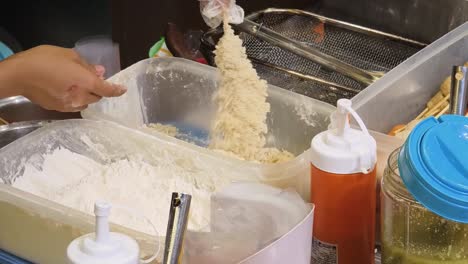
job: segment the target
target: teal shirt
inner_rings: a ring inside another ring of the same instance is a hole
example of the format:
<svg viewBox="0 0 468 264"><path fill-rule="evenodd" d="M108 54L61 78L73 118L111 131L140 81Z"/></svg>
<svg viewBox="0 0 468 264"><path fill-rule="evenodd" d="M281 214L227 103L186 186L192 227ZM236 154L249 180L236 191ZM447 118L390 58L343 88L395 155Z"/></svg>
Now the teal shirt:
<svg viewBox="0 0 468 264"><path fill-rule="evenodd" d="M0 61L5 59L10 56L14 54L13 52L7 45L0 41Z"/></svg>

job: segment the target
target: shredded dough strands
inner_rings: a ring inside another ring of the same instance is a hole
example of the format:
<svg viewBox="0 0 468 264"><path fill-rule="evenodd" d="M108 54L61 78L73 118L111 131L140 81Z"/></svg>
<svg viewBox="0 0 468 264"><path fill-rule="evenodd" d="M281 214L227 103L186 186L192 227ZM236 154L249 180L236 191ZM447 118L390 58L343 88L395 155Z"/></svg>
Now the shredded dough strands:
<svg viewBox="0 0 468 264"><path fill-rule="evenodd" d="M224 25L224 34L217 45L215 61L220 72L220 85L214 99L217 106L217 110L212 127L210 148L232 153L242 159L269 163L283 161L293 158L292 154L272 148L264 148L266 143L265 136L268 130L266 123L267 114L270 110L270 105L266 102L267 94L267 83L259 78L251 62L247 57L245 47L242 46L242 40L237 36L225 18Z"/></svg>

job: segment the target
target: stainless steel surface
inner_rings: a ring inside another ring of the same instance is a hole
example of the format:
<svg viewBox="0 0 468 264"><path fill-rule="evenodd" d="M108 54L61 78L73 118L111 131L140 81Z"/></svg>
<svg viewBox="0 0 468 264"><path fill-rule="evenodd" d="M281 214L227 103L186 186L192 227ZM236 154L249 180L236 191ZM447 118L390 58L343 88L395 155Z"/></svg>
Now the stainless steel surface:
<svg viewBox="0 0 468 264"><path fill-rule="evenodd" d="M17 96L1 99L0 100L0 117L10 123L17 122L37 120L58 120L75 118L79 118L81 117L79 113L63 113L55 111L46 110L35 104L31 103L28 99L21 96Z"/></svg>
<svg viewBox="0 0 468 264"><path fill-rule="evenodd" d="M400 37L321 16L306 11L291 9L277 9L271 8L249 15L248 18L261 25L298 42L316 49L323 53L338 59L349 64L367 71L379 71L384 72L388 71L422 48L424 44L415 41L411 41ZM354 90L361 91L367 86L349 77L327 68L295 54L260 40L248 34L241 33L241 36L244 40L248 56L275 65L337 84ZM356 93L333 87L319 82L308 80L261 65L255 65L260 76L275 85L333 104L340 98L352 98Z"/></svg>
<svg viewBox="0 0 468 264"><path fill-rule="evenodd" d="M181 263L181 255L185 232L187 227L188 220L191 201L191 195L184 194L180 193L173 193L172 196L169 215L168 225L166 234L166 238L163 262L163 264L176 264Z"/></svg>
<svg viewBox="0 0 468 264"><path fill-rule="evenodd" d="M308 80L313 82L318 85L322 85L329 88L330 91L340 90L354 94L359 93L359 89L350 88L346 86L340 84L307 74L301 73L297 71L284 67L277 65L252 57L248 56L248 57L256 66L257 70L264 68L266 69L270 68L270 70L284 75L284 78L292 77L298 80ZM215 66L214 55L215 44L222 35L224 31L220 28L210 30L203 35L201 39L201 44L200 49L210 65ZM271 77L268 81L271 83L275 83ZM281 76L278 78L282 78Z"/></svg>
<svg viewBox="0 0 468 264"><path fill-rule="evenodd" d="M398 40L405 43L411 44L422 47L427 45L426 43L414 40L410 38L401 37L401 36L384 32L368 27L360 26L360 25L347 22L320 15L320 14L305 10L294 9L269 8L264 10L255 12L248 16L249 19L256 20L260 18L265 14L269 14L288 13L298 15L306 16L310 16L328 24L345 29L362 33L376 37L386 37L394 40Z"/></svg>
<svg viewBox="0 0 468 264"><path fill-rule="evenodd" d="M313 47L286 37L274 31L254 22L250 21L249 19L245 19L243 23L235 26L235 28L241 31L252 35L273 45L277 46L304 58L308 59L321 65L331 70L335 71L351 78L363 84L368 85L379 79L385 73L381 72L372 72L363 70L324 53ZM291 30L295 30L293 27Z"/></svg>
<svg viewBox="0 0 468 264"><path fill-rule="evenodd" d="M52 121L26 121L24 122L19 122L0 126L0 149L12 142L26 135Z"/></svg>
<svg viewBox="0 0 468 264"><path fill-rule="evenodd" d="M390 34L337 20L328 18L312 13L300 10L290 9L277 9L271 8L251 14L247 18L265 28L271 29L287 38L308 46L353 66L368 71L387 72L405 60L425 46L425 44ZM251 59L260 77L272 84L334 105L339 98L351 98L367 86L344 75L336 72L295 54L261 40L249 34L241 33L241 37L244 41L248 57ZM222 30L216 29L206 33L202 39L202 49L209 62L213 65L213 51L218 39L222 36Z"/></svg>
<svg viewBox="0 0 468 264"><path fill-rule="evenodd" d="M311 9L312 10L322 15L342 20L392 33L401 36L405 36L429 44L468 20L468 1L464 0L353 0L351 5L349 0L315 0Z"/></svg>
<svg viewBox="0 0 468 264"><path fill-rule="evenodd" d="M269 67L287 73L291 74L293 76L308 80L309 80L341 90L358 94L360 90L356 89L350 88L333 82L324 80L310 75L304 74L276 65L259 60L255 58L250 58L252 62Z"/></svg>
<svg viewBox="0 0 468 264"><path fill-rule="evenodd" d="M460 66L453 66L451 78L450 106L449 111L450 114L459 115L465 115L467 107L468 97L468 67Z"/></svg>

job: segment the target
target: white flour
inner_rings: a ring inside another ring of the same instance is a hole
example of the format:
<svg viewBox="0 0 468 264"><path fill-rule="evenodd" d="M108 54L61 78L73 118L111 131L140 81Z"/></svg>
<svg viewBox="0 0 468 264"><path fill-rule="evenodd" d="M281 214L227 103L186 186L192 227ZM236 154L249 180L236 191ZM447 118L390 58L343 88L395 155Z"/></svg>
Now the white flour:
<svg viewBox="0 0 468 264"><path fill-rule="evenodd" d="M198 230L208 226L210 214L210 195L230 182L227 178L187 173L178 173L166 164L159 166L150 165L141 156L133 156L128 159L119 160L107 165L102 165L84 156L73 153L67 149L59 148L50 154L44 155L44 162L41 169L36 168L32 163L27 164L23 176L14 181L13 186L20 189L92 215L95 201L105 199L113 204L128 207L142 213L154 223L160 235L165 235L166 231L171 193L175 191L192 194L192 203L190 212L189 229ZM111 221L142 232L154 234L153 230L144 220L132 216L127 212L117 208L112 211Z"/></svg>

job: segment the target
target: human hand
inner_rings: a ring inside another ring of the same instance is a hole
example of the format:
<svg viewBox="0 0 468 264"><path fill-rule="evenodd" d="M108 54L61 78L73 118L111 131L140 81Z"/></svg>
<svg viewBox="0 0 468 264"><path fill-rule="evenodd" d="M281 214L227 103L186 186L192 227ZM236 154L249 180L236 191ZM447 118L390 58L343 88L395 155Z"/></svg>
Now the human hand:
<svg viewBox="0 0 468 264"><path fill-rule="evenodd" d="M231 3L231 2L235 2L232 0L199 0L200 4L200 5L202 8L202 9L209 5L212 7L210 8L223 9L227 9Z"/></svg>
<svg viewBox="0 0 468 264"><path fill-rule="evenodd" d="M235 4L235 0L199 0L200 4L200 10L203 18L206 24L212 28L215 28L220 25L223 20L223 14L228 14L230 23L239 24L243 22L244 18L244 13L243 9L239 6Z"/></svg>
<svg viewBox="0 0 468 264"><path fill-rule="evenodd" d="M9 68L13 68L11 80L9 84L17 90L19 95L23 95L35 103L47 109L68 112L75 112L83 110L90 104L97 102L103 97L113 97L122 95L126 92L126 88L122 86L109 83L103 79L105 69L101 66L88 65L76 52L70 49L44 45L17 54L9 58L5 62Z"/></svg>

